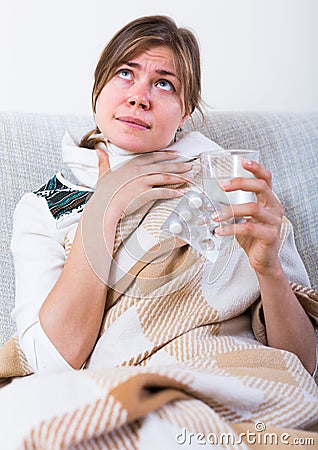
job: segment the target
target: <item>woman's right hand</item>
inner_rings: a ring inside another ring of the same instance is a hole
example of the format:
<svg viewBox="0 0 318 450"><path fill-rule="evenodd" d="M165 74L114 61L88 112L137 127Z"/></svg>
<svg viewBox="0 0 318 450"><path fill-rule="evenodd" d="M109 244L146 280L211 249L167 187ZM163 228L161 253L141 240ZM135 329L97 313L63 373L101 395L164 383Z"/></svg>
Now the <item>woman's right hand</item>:
<svg viewBox="0 0 318 450"><path fill-rule="evenodd" d="M109 169L109 160L106 151L98 151L99 163L99 176L94 195L108 199L108 206L114 215L119 219L123 214L127 215L131 214L150 201L173 198L182 196L183 192L178 187L187 182L192 180L192 175L190 173L192 167L191 163L173 161L180 156L178 152L172 151L159 151L138 155L111 173Z"/></svg>

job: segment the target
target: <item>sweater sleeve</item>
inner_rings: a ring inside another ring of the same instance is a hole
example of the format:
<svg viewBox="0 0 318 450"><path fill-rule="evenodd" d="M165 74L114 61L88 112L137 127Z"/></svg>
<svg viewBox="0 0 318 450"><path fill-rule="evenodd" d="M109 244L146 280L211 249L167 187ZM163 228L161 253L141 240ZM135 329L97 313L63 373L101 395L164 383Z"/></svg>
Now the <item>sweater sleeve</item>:
<svg viewBox="0 0 318 450"><path fill-rule="evenodd" d="M12 316L16 323L20 346L33 370L40 373L61 370L73 370L47 337L39 321L39 312L42 304L58 279L65 263L64 237L65 231L57 229L54 217L50 212L45 199L29 192L22 197L15 210L13 220L13 234L11 244L11 250L13 255L15 272L15 305Z"/></svg>

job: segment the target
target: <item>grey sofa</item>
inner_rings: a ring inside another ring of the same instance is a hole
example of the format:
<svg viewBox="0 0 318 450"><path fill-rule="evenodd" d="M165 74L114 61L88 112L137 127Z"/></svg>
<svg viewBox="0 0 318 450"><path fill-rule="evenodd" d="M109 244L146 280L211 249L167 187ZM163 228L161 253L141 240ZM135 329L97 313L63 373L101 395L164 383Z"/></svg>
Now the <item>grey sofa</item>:
<svg viewBox="0 0 318 450"><path fill-rule="evenodd" d="M297 246L308 271L313 289L318 289L317 258L318 239L317 226L317 218L318 128L318 113L293 113L231 112L210 110L204 123L198 115L186 125L185 129L197 129L226 148L253 148L261 150L261 161L273 174L273 185L285 208L285 213L294 225ZM0 237L1 243L0 332L0 345L14 332L14 325L10 318L14 300L14 272L9 248L10 244L13 212L17 202L24 192L36 189L57 170L62 168L60 143L65 130L94 125L91 117L16 113L0 113L1 188L0 193L1 215Z"/></svg>

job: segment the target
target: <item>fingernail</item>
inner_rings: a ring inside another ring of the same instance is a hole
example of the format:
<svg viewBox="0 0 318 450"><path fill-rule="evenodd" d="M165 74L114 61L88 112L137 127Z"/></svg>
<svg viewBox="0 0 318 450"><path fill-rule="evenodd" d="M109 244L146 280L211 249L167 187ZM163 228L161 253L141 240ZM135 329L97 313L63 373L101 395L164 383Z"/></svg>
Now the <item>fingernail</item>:
<svg viewBox="0 0 318 450"><path fill-rule="evenodd" d="M214 232L216 233L214 234L221 235L222 235L222 228L221 227L217 227L218 228L215 228Z"/></svg>
<svg viewBox="0 0 318 450"><path fill-rule="evenodd" d="M229 187L231 185L231 181L225 181L220 183L223 188Z"/></svg>
<svg viewBox="0 0 318 450"><path fill-rule="evenodd" d="M214 212L211 217L213 217L211 218L215 221L219 221L220 217L221 217L221 213Z"/></svg>
<svg viewBox="0 0 318 450"><path fill-rule="evenodd" d="M244 159L244 162L247 166L252 167L253 165L253 161L252 160L248 160Z"/></svg>

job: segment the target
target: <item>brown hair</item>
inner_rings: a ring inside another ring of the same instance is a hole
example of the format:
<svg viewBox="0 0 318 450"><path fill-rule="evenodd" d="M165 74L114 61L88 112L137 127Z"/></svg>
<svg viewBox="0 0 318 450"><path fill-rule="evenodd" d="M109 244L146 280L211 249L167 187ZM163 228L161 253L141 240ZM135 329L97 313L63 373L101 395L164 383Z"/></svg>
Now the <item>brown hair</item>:
<svg viewBox="0 0 318 450"><path fill-rule="evenodd" d="M184 91L184 101L185 113L189 115L196 109L202 113L201 104L201 78L200 55L199 45L195 36L189 29L178 27L174 21L169 17L161 15L140 17L130 22L117 32L109 42L104 49L97 64L95 71L95 79L92 92L92 102L93 112L95 113L97 99L106 83L111 79L118 66L137 54L141 53L147 49L159 46L166 46L170 48L174 55L177 72L181 79ZM98 135L99 131L97 128L83 137L80 146L94 148L103 141Z"/></svg>

